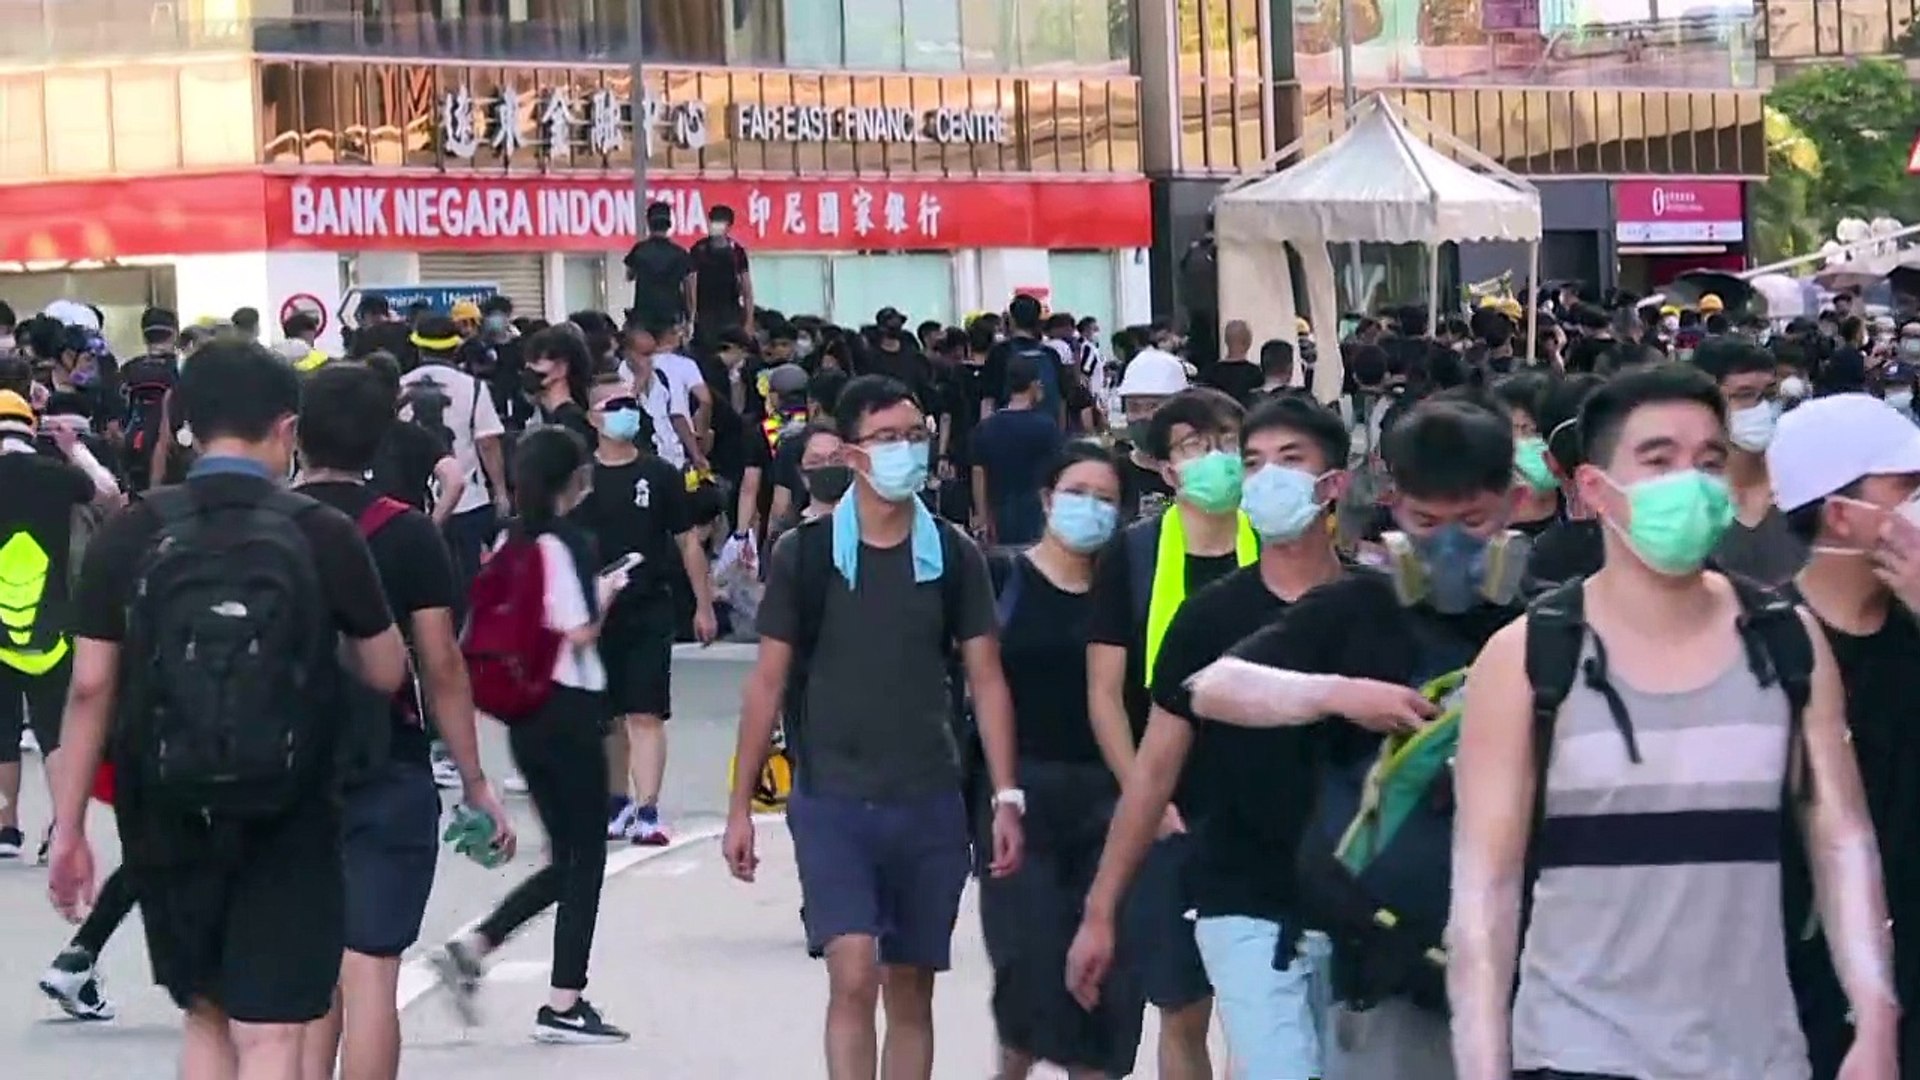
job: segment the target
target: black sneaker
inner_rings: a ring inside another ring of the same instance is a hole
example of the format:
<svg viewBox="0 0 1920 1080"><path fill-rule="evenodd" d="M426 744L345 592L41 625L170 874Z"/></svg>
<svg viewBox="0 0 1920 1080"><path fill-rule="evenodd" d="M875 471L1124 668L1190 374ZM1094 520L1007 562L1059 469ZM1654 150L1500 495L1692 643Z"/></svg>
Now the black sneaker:
<svg viewBox="0 0 1920 1080"><path fill-rule="evenodd" d="M25 842L23 832L17 827L0 827L0 861L19 859Z"/></svg>
<svg viewBox="0 0 1920 1080"><path fill-rule="evenodd" d="M480 960L467 945L459 941L450 941L439 951L431 955L430 961L456 1012L466 1027L479 1027L480 1019L477 999L480 982L484 973Z"/></svg>
<svg viewBox="0 0 1920 1080"><path fill-rule="evenodd" d="M38 848L36 859L37 865L43 866L47 865L50 849L52 826L49 825Z"/></svg>
<svg viewBox="0 0 1920 1080"><path fill-rule="evenodd" d="M568 1011L559 1012L547 1005L540 1008L532 1036L536 1042L555 1044L606 1044L624 1042L631 1038L628 1032L606 1022L590 1003L581 997Z"/></svg>
<svg viewBox="0 0 1920 1080"><path fill-rule="evenodd" d="M70 1018L82 1021L108 1021L115 1017L115 1009L104 997L102 981L95 970L93 956L85 950L76 946L69 946L60 953L38 984L41 991L57 1003Z"/></svg>

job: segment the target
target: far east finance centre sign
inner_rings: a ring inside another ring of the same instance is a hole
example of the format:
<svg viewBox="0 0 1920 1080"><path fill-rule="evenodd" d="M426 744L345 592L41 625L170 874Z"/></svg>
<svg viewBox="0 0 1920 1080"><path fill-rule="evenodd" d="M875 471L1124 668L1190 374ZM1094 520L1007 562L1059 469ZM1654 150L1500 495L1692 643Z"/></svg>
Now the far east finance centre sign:
<svg viewBox="0 0 1920 1080"><path fill-rule="evenodd" d="M906 143L925 142L954 145L1000 144L1009 141L1011 125L1004 113L980 110L804 105L770 105L740 102L731 108L730 133L740 141L796 143Z"/></svg>

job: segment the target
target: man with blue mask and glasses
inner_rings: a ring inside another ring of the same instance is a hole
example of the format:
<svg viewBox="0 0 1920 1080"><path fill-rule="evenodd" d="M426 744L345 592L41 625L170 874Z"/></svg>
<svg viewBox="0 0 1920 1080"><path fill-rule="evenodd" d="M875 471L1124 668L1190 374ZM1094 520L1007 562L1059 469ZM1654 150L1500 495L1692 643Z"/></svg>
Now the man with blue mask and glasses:
<svg viewBox="0 0 1920 1080"><path fill-rule="evenodd" d="M1461 1080L1575 1076L1895 1077L1900 1013L1880 859L1848 728L1841 674L1814 617L1780 593L1709 568L1707 560L1734 519L1728 403L1710 373L1668 364L1618 377L1584 403L1579 424L1587 457L1573 481L1605 526L1605 563L1597 573L1546 594L1488 643L1468 676L1455 786L1458 796L1448 968L1455 1059ZM1815 1073L1790 981L1787 949L1816 924L1843 989L1852 1042L1836 1072ZM1792 469L1786 507L1857 477L1846 461L1900 473L1914 469L1911 447L1893 441L1870 463L1829 433L1836 467L1813 479ZM1810 876L1820 921L1794 899L1801 876Z"/></svg>
<svg viewBox="0 0 1920 1080"><path fill-rule="evenodd" d="M1442 768L1416 791L1387 855L1359 868L1344 862L1346 836L1375 781L1400 760L1395 754L1438 703L1410 688L1454 686L1483 643L1523 610L1517 596L1525 542L1507 529L1514 501L1514 442L1510 420L1490 398L1451 390L1409 408L1383 433L1383 455L1393 486L1385 571L1352 572L1300 599L1283 619L1242 642L1189 681L1194 711L1224 723L1260 727L1317 726L1321 749L1316 806L1298 849L1299 902L1333 940L1325 967L1333 997L1322 1063L1320 1077L1451 1077L1448 1021L1440 968L1424 958L1440 950L1449 892L1450 791Z"/></svg>
<svg viewBox="0 0 1920 1080"><path fill-rule="evenodd" d="M1242 508L1260 543L1258 562L1234 570L1195 594L1177 611L1162 643L1155 673L1152 709L1119 805L1069 962L1068 983L1086 1008L1096 1006L1114 954L1114 916L1148 850L1184 773L1190 775L1191 807L1201 823L1194 835L1188 899L1198 916L1189 928L1221 1011L1233 1077L1248 1080L1322 1076L1316 1011L1311 994L1315 967L1299 948L1302 924L1290 854L1298 845L1312 804L1318 729L1296 728L1255 731L1215 723L1194 709L1184 690L1184 680L1248 636L1284 618L1295 600L1343 573L1327 517L1345 482L1350 437L1339 416L1305 397L1292 396L1262 404L1248 415L1241 430Z"/></svg>
<svg viewBox="0 0 1920 1080"><path fill-rule="evenodd" d="M887 1019L885 1057L888 1076L930 1078L933 1067L932 997L935 975L950 966L952 933L972 861L961 760L950 674L957 662L971 696L993 807L984 872L1005 877L1021 865L1025 793L1017 786L1012 706L999 658L994 597L986 558L957 528L935 519L920 497L929 473L930 428L906 384L872 374L848 382L833 410L856 485L832 512L792 529L769 553L766 595L758 614L759 655L744 691L724 852L734 875L751 882L757 866L751 806L783 700L795 780L786 813L800 879L808 950L826 960L830 994L826 1020L827 1073L835 1079L876 1076L876 1006L884 993Z"/></svg>
<svg viewBox="0 0 1920 1080"><path fill-rule="evenodd" d="M634 553L642 558L606 615L599 648L607 670L607 699L622 728L608 741L612 767L608 838L649 846L665 845L671 839L657 808L667 759L666 721L671 717L671 660L677 622L672 590L682 574L694 592L693 628L699 641L710 642L717 633L706 553L692 527L690 500L680 471L653 451L653 423L620 376L607 373L590 388L588 416L597 433L591 485L574 518L594 536L601 561L609 566Z"/></svg>

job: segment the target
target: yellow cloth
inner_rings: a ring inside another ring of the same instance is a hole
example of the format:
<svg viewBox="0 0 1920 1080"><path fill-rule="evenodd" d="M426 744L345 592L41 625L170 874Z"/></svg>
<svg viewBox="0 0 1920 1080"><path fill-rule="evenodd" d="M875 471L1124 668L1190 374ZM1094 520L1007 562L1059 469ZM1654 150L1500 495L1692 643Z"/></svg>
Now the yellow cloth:
<svg viewBox="0 0 1920 1080"><path fill-rule="evenodd" d="M1166 632L1187 595L1186 572L1187 548L1183 522L1177 505L1168 508L1163 517L1157 546L1146 627L1144 681L1149 689L1153 686L1157 660ZM1257 561L1260 546L1245 512L1239 512L1235 554L1238 566L1245 567Z"/></svg>

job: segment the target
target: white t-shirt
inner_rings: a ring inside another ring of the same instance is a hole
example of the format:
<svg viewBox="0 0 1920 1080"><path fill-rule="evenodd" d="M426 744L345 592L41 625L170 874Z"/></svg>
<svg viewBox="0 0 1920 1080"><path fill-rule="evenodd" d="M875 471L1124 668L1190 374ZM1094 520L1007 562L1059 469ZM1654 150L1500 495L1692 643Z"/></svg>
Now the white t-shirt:
<svg viewBox="0 0 1920 1080"><path fill-rule="evenodd" d="M634 374L629 364L622 364L619 373L624 383L640 402L653 424L655 453L677 469L685 469L687 456L678 434L671 421L674 415L690 419L687 391L680 389L680 379L670 372L657 368L644 394L635 385Z"/></svg>
<svg viewBox="0 0 1920 1080"><path fill-rule="evenodd" d="M424 364L401 376L403 393L421 387L435 387L446 399L442 420L450 438L452 453L466 480L466 487L453 513L463 513L486 506L490 501L489 487L476 448L476 440L503 435L504 431L490 392L470 375L443 364ZM412 405L402 405L400 415L401 420L413 422Z"/></svg>
<svg viewBox="0 0 1920 1080"><path fill-rule="evenodd" d="M541 552L545 585L545 623L548 628L563 634L588 625L592 619L575 560L565 542L552 534L543 534L536 539ZM552 680L557 684L588 691L603 691L606 687L606 673L597 646L592 644L580 646L564 642L557 654Z"/></svg>
<svg viewBox="0 0 1920 1080"><path fill-rule="evenodd" d="M697 362L691 358L678 353L662 352L654 354L653 361L655 370L665 375L681 415L692 416L694 411L692 390L706 380Z"/></svg>

